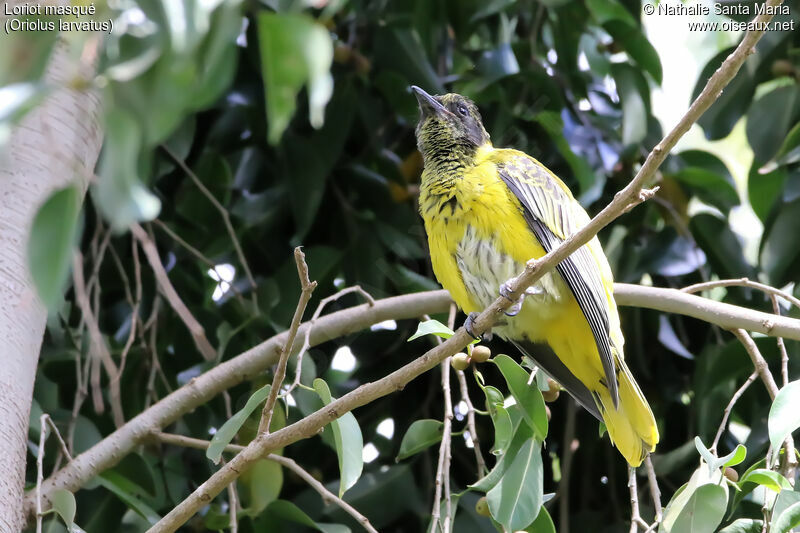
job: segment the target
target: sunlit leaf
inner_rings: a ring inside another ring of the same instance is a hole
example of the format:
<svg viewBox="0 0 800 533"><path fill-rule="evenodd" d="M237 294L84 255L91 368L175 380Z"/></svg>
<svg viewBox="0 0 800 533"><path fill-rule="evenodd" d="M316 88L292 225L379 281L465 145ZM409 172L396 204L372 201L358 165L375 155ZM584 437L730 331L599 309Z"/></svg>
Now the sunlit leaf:
<svg viewBox="0 0 800 533"><path fill-rule="evenodd" d="M529 384L530 375L512 359L506 355L500 354L492 359L503 375L513 396L522 409L521 411L524 418L534 431L537 438L543 440L547 435L548 428L545 404L541 393L535 384Z"/></svg>
<svg viewBox="0 0 800 533"><path fill-rule="evenodd" d="M28 262L32 277L40 297L47 307L52 308L60 299L69 274L73 251L75 245L82 194L76 185L54 191L36 213L31 230L28 246Z"/></svg>
<svg viewBox="0 0 800 533"><path fill-rule="evenodd" d="M308 89L310 123L315 127L321 127L324 120L324 110L333 92L333 81L329 71L333 56L333 48L328 31L308 16L297 14L279 14L261 11L258 16L258 31L268 119L268 139L270 143L277 144L295 111L297 93L306 84Z"/></svg>
<svg viewBox="0 0 800 533"><path fill-rule="evenodd" d="M416 454L423 450L440 441L442 437L444 425L442 421L430 419L414 421L408 429L402 439L397 459L399 461Z"/></svg>
<svg viewBox="0 0 800 533"><path fill-rule="evenodd" d="M503 476L499 483L487 493L487 500L492 517L510 531L515 531L525 528L535 520L541 509L543 489L543 476L541 454L541 444L535 440L530 439L522 446L510 467Z"/></svg>
<svg viewBox="0 0 800 533"><path fill-rule="evenodd" d="M339 493L340 497L358 481L363 469L363 460L362 456L363 442L361 431L355 417L350 411L330 423L334 436L340 471L340 482ZM321 379L317 378L313 381L313 386L323 403L327 405L333 400L327 384Z"/></svg>
<svg viewBox="0 0 800 533"><path fill-rule="evenodd" d="M724 517L728 498L728 493L726 489L716 484L704 484L696 489L678 515L670 531L672 533L713 533Z"/></svg>
<svg viewBox="0 0 800 533"><path fill-rule="evenodd" d="M250 415L259 405L265 401L269 393L270 385L265 385L253 393L247 401L244 407L236 413L219 428L212 438L209 446L206 451L206 455L214 464L218 464L225 447L230 443ZM275 408L280 408L276 404Z"/></svg>
<svg viewBox="0 0 800 533"><path fill-rule="evenodd" d="M449 328L437 320L432 319L419 323L417 330L407 341L411 341L423 336L431 334L447 339L455 333Z"/></svg>
<svg viewBox="0 0 800 533"><path fill-rule="evenodd" d="M790 434L800 426L800 410L797 405L800 405L800 379L789 383L781 388L774 400L770 409L768 421L768 426L770 442L772 448L773 460L777 455L783 442Z"/></svg>

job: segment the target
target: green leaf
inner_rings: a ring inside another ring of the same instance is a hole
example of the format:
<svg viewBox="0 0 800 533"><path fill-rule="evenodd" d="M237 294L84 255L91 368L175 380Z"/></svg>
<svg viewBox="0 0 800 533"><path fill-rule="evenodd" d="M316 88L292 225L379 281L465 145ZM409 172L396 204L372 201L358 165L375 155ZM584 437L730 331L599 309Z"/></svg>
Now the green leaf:
<svg viewBox="0 0 800 533"><path fill-rule="evenodd" d="M738 481L738 486L742 487L747 483L755 483L766 487L775 492L779 492L784 489L791 490L792 487L786 478L777 472L766 469L756 469L751 471L746 472L744 476Z"/></svg>
<svg viewBox="0 0 800 533"><path fill-rule="evenodd" d="M408 429L402 439L399 452L396 460L399 461L416 454L441 440L443 433L443 429L444 425L442 421L430 419L415 420Z"/></svg>
<svg viewBox="0 0 800 533"><path fill-rule="evenodd" d="M123 501L126 505L148 521L152 525L158 522L161 518L155 510L143 500L142 495L147 493L144 489L135 483L113 470L101 473L96 479L99 484L113 493Z"/></svg>
<svg viewBox="0 0 800 533"><path fill-rule="evenodd" d="M494 444L491 450L492 455L502 455L506 450L513 436L513 428L511 420L507 410L501 405L490 405L489 411L494 425L495 435Z"/></svg>
<svg viewBox="0 0 800 533"><path fill-rule="evenodd" d="M797 123L787 134L776 154L770 161L758 170L758 174L766 174L771 172L782 166L794 163L800 161L800 123Z"/></svg>
<svg viewBox="0 0 800 533"><path fill-rule="evenodd" d="M139 168L140 149L142 144L142 134L141 127L131 113L115 106L106 113L104 145L99 166L100 178L92 190L95 203L110 222L115 230L127 229L133 222L151 220L159 214L161 207L161 201L146 189L140 177Z"/></svg>
<svg viewBox="0 0 800 533"><path fill-rule="evenodd" d="M265 385L253 393L247 401L244 407L236 413L219 428L212 438L209 446L206 451L206 455L214 464L218 464L224 449L232 440L245 422L251 414L259 405L265 401L269 393L270 385Z"/></svg>
<svg viewBox="0 0 800 533"><path fill-rule="evenodd" d="M546 439L548 428L545 405L540 390L534 385L528 383L530 376L523 368L507 355L501 354L492 359L503 375L509 387L510 392L520 406L522 414L526 422L534 431L535 437L541 440Z"/></svg>
<svg viewBox="0 0 800 533"><path fill-rule="evenodd" d="M781 205L776 215L769 221L762 237L762 247L760 255L760 262L762 269L767 273L771 286L782 286L796 278L797 272L795 266L800 258L800 248L797 244L796 235L797 222L800 218L800 200L796 200L790 203Z"/></svg>
<svg viewBox="0 0 800 533"><path fill-rule="evenodd" d="M557 533L553 521L546 508L542 506L536 520L524 530L529 533Z"/></svg>
<svg viewBox="0 0 800 533"><path fill-rule="evenodd" d="M305 15L262 12L258 16L258 33L268 121L268 139L271 144L277 144L295 111L297 94L305 84L308 89L310 123L317 129L324 123L324 110L333 92L333 80L330 74L330 68L333 58L333 47L328 30Z"/></svg>
<svg viewBox="0 0 800 533"><path fill-rule="evenodd" d="M713 533L721 522L724 516L727 507L728 493L726 489L718 485L709 483L699 486L693 493L686 504L681 510L670 531L674 533Z"/></svg>
<svg viewBox="0 0 800 533"><path fill-rule="evenodd" d="M279 463L262 458L239 477L239 482L246 490L240 493L248 511L256 515L263 511L269 504L277 499L283 485L283 469Z"/></svg>
<svg viewBox="0 0 800 533"><path fill-rule="evenodd" d="M748 142L753 150L755 161L763 164L775 157L782 144L800 113L800 90L794 84L778 87L764 94L751 105L748 115L746 130Z"/></svg>
<svg viewBox="0 0 800 533"><path fill-rule="evenodd" d="M333 431L340 471L340 484L339 493L340 497L358 481L363 469L363 460L362 456L363 442L361 431L355 418L351 412L347 412L340 417L332 421L330 425ZM331 404L332 398L328 386L322 379L318 378L313 381L313 387L325 405Z"/></svg>
<svg viewBox="0 0 800 533"><path fill-rule="evenodd" d="M683 152L680 156L689 166L683 168L674 173L665 172L665 176L671 176L684 184L689 191L695 194L703 201L718 208L725 213L735 206L740 204L739 196L733 179L724 163L711 154L697 150Z"/></svg>
<svg viewBox="0 0 800 533"><path fill-rule="evenodd" d="M510 531L516 531L525 528L533 522L539 514L542 505L543 489L543 475L541 455L540 450L541 444L535 440L530 439L522 446L510 467L503 476L499 483L487 493L487 500L492 517Z"/></svg>
<svg viewBox="0 0 800 533"><path fill-rule="evenodd" d="M53 308L61 298L64 286L69 274L73 251L75 245L81 201L81 193L77 186L72 185L53 192L39 209L34 218L28 244L28 262L32 277L40 298L49 309Z"/></svg>
<svg viewBox="0 0 800 533"><path fill-rule="evenodd" d="M710 475L712 475L714 470L728 466L734 466L741 463L746 458L746 449L743 445L739 444L734 451L723 457L719 458L706 448L699 436L696 436L694 440L696 448L708 466Z"/></svg>
<svg viewBox="0 0 800 533"><path fill-rule="evenodd" d="M57 489L51 494L50 498L53 510L61 517L69 531L74 531L74 521L76 510L76 504L74 495L69 491L65 489Z"/></svg>
<svg viewBox="0 0 800 533"><path fill-rule="evenodd" d="M731 229L727 221L715 215L708 213L700 213L691 218L689 225L691 232L698 244L707 255L709 263L717 274L724 278L750 276L754 268L748 264L744 256L742 243L739 238Z"/></svg>
<svg viewBox="0 0 800 533"><path fill-rule="evenodd" d="M800 380L796 380L782 387L775 398L770 409L768 420L768 428L773 460L777 457L783 442L790 434L800 426L800 409L797 408L800 403Z"/></svg>
<svg viewBox="0 0 800 533"><path fill-rule="evenodd" d="M762 520L758 520L740 518L718 532L721 533L761 533L763 522Z"/></svg>
<svg viewBox="0 0 800 533"><path fill-rule="evenodd" d="M280 524L280 522L290 522L302 525L324 533L350 533L351 530L347 527L339 524L332 524L320 523L313 520L302 510L298 506L291 502L284 500L276 500L269 505L261 516L266 518L264 521L272 526ZM282 531L287 529L281 529Z"/></svg>
<svg viewBox="0 0 800 533"><path fill-rule="evenodd" d="M756 83L754 79L755 66L753 63L756 58L752 57L733 79L706 112L699 118L698 123L703 129L706 137L710 140L721 139L729 135L735 125L750 106ZM733 52L733 48L728 48L718 53L707 63L698 77L692 96L693 100L700 94L707 81L720 66L725 59Z"/></svg>
<svg viewBox="0 0 800 533"><path fill-rule="evenodd" d="M624 145L638 144L644 139L647 132L647 106L641 91L642 80L640 72L629 65L620 63L612 65L612 71L616 84L622 108L622 141Z"/></svg>
<svg viewBox="0 0 800 533"><path fill-rule="evenodd" d="M508 412L514 428L514 435L504 454L502 454L496 464L488 474L470 486L470 488L478 491L487 492L497 485L511 466L519 451L525 443L533 439L534 435L533 431L527 423L523 423L520 406L514 405L508 408Z"/></svg>
<svg viewBox="0 0 800 533"><path fill-rule="evenodd" d="M432 319L419 323L417 330L406 342L409 342L425 335L432 334L447 339L454 335L454 332L449 328L437 320Z"/></svg>
<svg viewBox="0 0 800 533"><path fill-rule="evenodd" d="M770 528L770 533L785 533L797 526L800 525L800 493L789 490L785 490L780 493L775 502L772 512L772 521Z"/></svg>
<svg viewBox="0 0 800 533"><path fill-rule="evenodd" d="M627 53L640 68L649 73L658 85L662 83L663 74L661 62L657 51L638 27L619 20L612 20L602 25L614 39Z"/></svg>
<svg viewBox="0 0 800 533"><path fill-rule="evenodd" d="M615 0L587 0L586 5L595 21L601 25L613 20L621 21L634 28L638 25L632 14L621 4Z"/></svg>

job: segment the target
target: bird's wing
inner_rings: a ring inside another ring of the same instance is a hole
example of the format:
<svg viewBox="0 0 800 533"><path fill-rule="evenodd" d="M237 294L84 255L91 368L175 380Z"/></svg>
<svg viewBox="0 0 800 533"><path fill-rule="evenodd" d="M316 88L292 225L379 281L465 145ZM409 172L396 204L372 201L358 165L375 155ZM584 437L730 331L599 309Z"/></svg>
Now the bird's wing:
<svg viewBox="0 0 800 533"><path fill-rule="evenodd" d="M513 157L498 167L500 177L521 204L524 218L540 243L547 252L551 251L570 235L588 222L588 217L563 184L542 165L532 158L523 154ZM555 267L575 297L590 326L598 350L605 376L605 383L616 407L618 403L618 387L615 361L611 349L609 314L609 305L599 266L588 246L584 245Z"/></svg>

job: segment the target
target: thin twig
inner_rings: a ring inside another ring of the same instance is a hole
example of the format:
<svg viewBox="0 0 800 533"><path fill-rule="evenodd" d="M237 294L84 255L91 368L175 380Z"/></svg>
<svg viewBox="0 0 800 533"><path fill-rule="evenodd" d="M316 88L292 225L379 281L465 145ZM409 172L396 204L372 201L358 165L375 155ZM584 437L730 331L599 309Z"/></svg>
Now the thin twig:
<svg viewBox="0 0 800 533"><path fill-rule="evenodd" d="M450 480L451 438L453 413L450 386L450 356L440 362L441 374L441 383L444 401L444 408L442 438L440 443L435 481L435 491L432 511L431 528L430 533L436 533L437 529L446 533L450 531L451 509ZM448 328L453 329L456 312L456 306L451 304L448 321ZM441 519L440 514L442 495L444 493L445 507L445 517ZM438 345L442 343L440 337L434 337Z"/></svg>
<svg viewBox="0 0 800 533"><path fill-rule="evenodd" d="M773 402L779 391L776 383L766 361L755 343L748 333L741 329L731 330L744 346L759 376L764 383L771 400ZM780 470L783 475L788 479L794 480L794 474L797 464L797 460L792 437L790 435L785 439L783 447L785 451Z"/></svg>
<svg viewBox="0 0 800 533"><path fill-rule="evenodd" d="M43 485L43 505L49 506L49 495L57 489L77 490L99 473L111 467L137 447L148 432L173 422L182 415L208 402L219 393L259 374L275 364L288 331L276 335L226 361L215 366L135 417L122 428L108 436L47 479ZM768 335L800 340L800 320L768 314L682 293L677 290L617 283L614 287L617 305L658 310L693 317L729 329L733 327L752 329ZM401 389L418 376L436 366L444 355L450 355L463 348L472 338L458 332L455 339L409 363L386 377L360 387L333 402L333 406L324 412L317 412L260 441L260 446L244 456L261 457L261 447L275 449L314 435L334 418L332 408L339 415ZM376 300L374 306L365 304L323 315L314 326L310 338L311 347L366 328L383 321L411 319L427 314L446 312L452 301L445 290L437 290ZM31 490L25 497L25 513L31 521L35 518L35 496ZM310 323L301 324L298 335L304 335ZM764 325L765 319L774 320L769 328ZM200 488L204 492L214 480ZM236 468L248 463L243 458Z"/></svg>
<svg viewBox="0 0 800 533"><path fill-rule="evenodd" d="M218 277L221 281L222 279L215 263L183 239L175 232L171 229L165 223L158 219L154 219L152 222L166 233L181 246L183 247L217 274ZM240 302L243 302L243 296L240 291L236 288L236 284L231 281L229 284L230 288Z"/></svg>
<svg viewBox="0 0 800 533"><path fill-rule="evenodd" d="M718 444L722 434L727 424L730 415L735 404L746 390L755 380L759 375L757 371L754 371L734 394L723 412L723 416L709 451L716 453Z"/></svg>
<svg viewBox="0 0 800 533"><path fill-rule="evenodd" d="M485 475L487 470L484 458L480 446L479 438L477 432L475 420L475 409L469 395L466 377L464 371L458 370L456 374L459 384L462 401L464 401L467 407L467 425L472 443L476 460L477 476L477 480Z"/></svg>
<svg viewBox="0 0 800 533"><path fill-rule="evenodd" d="M265 458L291 470L306 482L313 489L321 495L323 502L337 505L362 525L367 532L378 533L371 524L368 519L349 504L331 492L319 481L292 459L276 454L268 454ZM153 436L163 443L203 450L207 449L210 443L208 441L172 434L160 432L153 432ZM224 448L224 452L231 453L237 453L244 450L244 446L229 444Z"/></svg>
<svg viewBox="0 0 800 533"><path fill-rule="evenodd" d="M118 382L112 381L118 371L104 340L97 321L92 311L83 277L83 256L77 249L73 256L73 282L75 297L81 311L90 335L90 357L92 361L90 368L93 396L96 411L101 414L103 410L102 395L100 384L99 366L101 363L110 380L109 385L109 393L113 419L116 427L121 427L125 422L121 404L121 396Z"/></svg>
<svg viewBox="0 0 800 533"><path fill-rule="evenodd" d="M783 337L778 336L776 339L778 349L781 355L781 369L782 385L785 386L789 383L788 364L788 355ZM770 298L772 305L774 315L781 316L780 306L775 294L770 294Z"/></svg>
<svg viewBox="0 0 800 533"><path fill-rule="evenodd" d="M800 300L792 295L779 289L758 282L752 281L746 277L742 278L710 281L687 286L680 290L689 294L721 287L739 286L756 289L769 295L778 296L785 299L800 310Z"/></svg>
<svg viewBox="0 0 800 533"><path fill-rule="evenodd" d="M651 497L654 505L655 513L655 524L660 523L663 515L663 510L661 500L661 495L651 458L651 454L647 454L644 461L646 469Z"/></svg>
<svg viewBox="0 0 800 533"><path fill-rule="evenodd" d="M296 366L294 379L288 390L283 393L281 397L286 396L300 385L302 374L302 360L304 355L310 347L309 339L314 325L324 308L330 303L339 299L344 296L355 292L362 296L370 306L374 306L375 301L372 296L358 285L354 285L343 289L334 294L322 299L318 305L309 323L310 327L306 329L303 343L295 359L295 366Z"/></svg>
<svg viewBox="0 0 800 533"><path fill-rule="evenodd" d="M180 297L171 282L161 262L156 245L144 229L139 224L132 224L130 228L133 235L139 241L158 283L160 289L173 309L189 331L198 350L208 362L216 359L217 354L216 350L207 339L204 328L195 318Z"/></svg>
<svg viewBox="0 0 800 533"><path fill-rule="evenodd" d="M298 246L293 251L301 286L301 293L289 330L287 340L282 349L279 357L277 366L266 402L263 409L257 433L268 433L274 407L284 379L286 374L287 361L291 353L295 338L308 302L317 285L317 281L310 281L308 269L302 249Z"/></svg>
<svg viewBox="0 0 800 533"><path fill-rule="evenodd" d="M199 178L188 166L183 159L179 158L165 143L160 146L182 169L192 180L195 184L217 210L221 216L252 290L251 294L254 310L258 311L257 290L257 286L247 261L245 257L240 243L230 220L230 216L227 210L205 186Z"/></svg>
<svg viewBox="0 0 800 533"><path fill-rule="evenodd" d="M638 501L638 493L636 475L636 469L629 466L629 472L628 485L630 494L631 510L631 518L630 533L636 533L638 530L638 521L641 520Z"/></svg>
<svg viewBox="0 0 800 533"><path fill-rule="evenodd" d="M43 468L44 452L47 429L44 418L47 415L42 415L40 418L40 430L39 447L37 451L37 478L35 490L36 500L36 533L42 533L42 515L43 511L42 506L42 500L41 487L43 479Z"/></svg>

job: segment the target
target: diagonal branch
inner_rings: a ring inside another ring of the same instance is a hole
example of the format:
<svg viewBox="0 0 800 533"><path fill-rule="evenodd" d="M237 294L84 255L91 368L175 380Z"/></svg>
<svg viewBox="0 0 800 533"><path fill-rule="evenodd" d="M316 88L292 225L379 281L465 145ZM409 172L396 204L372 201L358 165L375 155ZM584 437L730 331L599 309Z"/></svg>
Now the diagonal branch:
<svg viewBox="0 0 800 533"><path fill-rule="evenodd" d="M291 470L318 492L325 503L333 503L346 512L358 522L370 533L378 533L371 524L367 518L345 501L331 492L319 481L292 459L276 454L269 454L265 458ZM201 450L205 450L211 445L209 441L162 432L154 432L152 436L164 443ZM231 453L237 453L243 450L244 446L229 444L224 448L224 452Z"/></svg>
<svg viewBox="0 0 800 533"><path fill-rule="evenodd" d="M216 366L154 404L97 444L76 458L43 483L44 504L49 505L49 495L57 489L77 490L99 473L111 467L136 447L155 428L161 428L173 422L184 414L209 401L216 395L261 373L277 362L278 355L288 336L288 332L283 332ZM615 295L618 305L646 308L690 316L728 329L740 327L770 335L800 340L800 320L763 313L683 293L673 289L615 284ZM422 315L447 312L451 302L447 291L439 290L392 297L338 311L320 317L315 321L303 323L298 330L298 335L305 336L308 331L310 347L350 334L386 320L400 320L416 318ZM26 516L33 517L35 501L29 492L25 501ZM394 380L389 391L401 390L406 382ZM141 329L148 330L151 317ZM768 322L774 322L770 328L764 325Z"/></svg>
<svg viewBox="0 0 800 533"><path fill-rule="evenodd" d="M528 261L525 270L507 284L509 291L508 297L500 296L471 322L473 333L479 335L489 331L499 316L533 284L546 273L595 236L603 227L654 193L643 188L651 179L669 152L700 116L719 96L722 90L736 74L765 31L747 31L742 41L711 77L702 91L679 122L652 150L634 179L599 213L585 226L541 258ZM176 530L242 472L261 456L278 447L312 435L319 429L346 412L370 402L395 390L465 347L472 339L463 326L450 338L411 363L375 382L366 384L343 396L322 409L273 434L261 434L227 465L219 470L148 531L152 533ZM766 14L756 16L756 28L769 21L773 16ZM765 4L773 6L780 4L780 0L770 0Z"/></svg>
<svg viewBox="0 0 800 533"><path fill-rule="evenodd" d="M294 251L295 260L301 285L301 293L288 333L286 342L281 350L278 363L267 399L263 408L257 433L268 433L276 400L285 377L287 364L304 312L313 292L317 285L317 281L310 281L308 269L302 249L298 246Z"/></svg>
<svg viewBox="0 0 800 533"><path fill-rule="evenodd" d="M159 287L169 303L189 331L198 350L207 361L213 361L216 357L216 351L207 338L203 327L195 318L180 297L170 281L166 271L161 262L156 245L144 229L139 224L133 224L130 229L135 238L139 241L156 278Z"/></svg>

